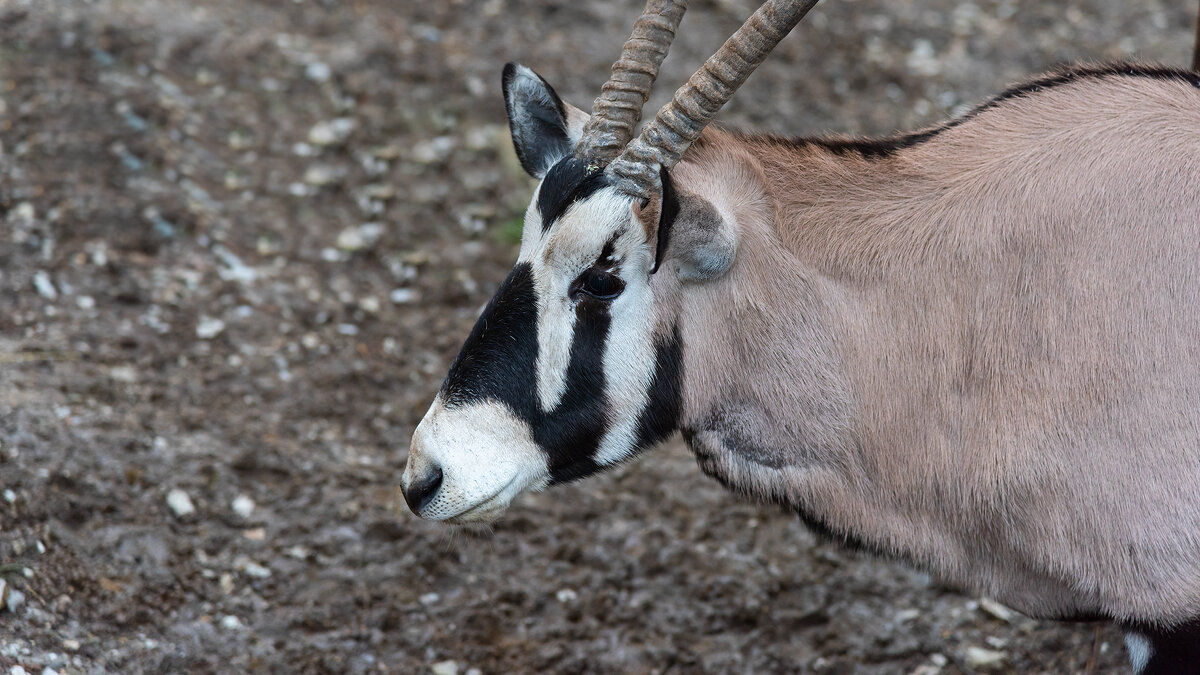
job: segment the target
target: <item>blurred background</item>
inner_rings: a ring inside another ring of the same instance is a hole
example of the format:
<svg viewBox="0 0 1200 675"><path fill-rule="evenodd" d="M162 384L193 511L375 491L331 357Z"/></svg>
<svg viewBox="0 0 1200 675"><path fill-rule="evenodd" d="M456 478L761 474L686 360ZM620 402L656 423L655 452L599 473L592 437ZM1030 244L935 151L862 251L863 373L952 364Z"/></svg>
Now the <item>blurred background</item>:
<svg viewBox="0 0 1200 675"><path fill-rule="evenodd" d="M516 59L536 69L568 100L588 109L642 5L641 1L0 0L0 579L0 673L365 672L414 673L839 673L1128 672L1121 637L1109 627L1033 622L989 601L944 589L927 576L819 541L786 512L741 501L701 475L678 442L596 479L521 498L489 532L458 532L411 517L395 493L411 434L476 315L511 266L531 185L512 157L498 81L503 62ZM1140 58L1183 67L1190 61L1196 2L825 0L751 79L721 116L723 122L791 134L886 134L940 121L1023 78L1066 62ZM652 103L661 103L754 9L752 0L697 0L683 22Z"/></svg>

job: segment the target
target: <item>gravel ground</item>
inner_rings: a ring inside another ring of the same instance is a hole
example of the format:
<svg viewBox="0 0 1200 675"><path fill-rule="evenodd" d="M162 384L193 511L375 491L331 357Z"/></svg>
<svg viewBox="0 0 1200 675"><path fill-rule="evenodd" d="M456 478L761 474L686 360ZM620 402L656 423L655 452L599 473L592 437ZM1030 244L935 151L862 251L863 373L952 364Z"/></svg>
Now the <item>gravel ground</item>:
<svg viewBox="0 0 1200 675"><path fill-rule="evenodd" d="M531 191L509 148L498 84L501 63L517 59L539 70L566 98L587 107L641 2L312 0L0 0L0 561L8 607L0 609L0 673L321 672L337 673L684 672L961 673L1126 671L1123 645L1111 627L1036 622L942 586L922 574L817 540L786 512L741 501L702 476L677 442L600 478L522 499L489 531L455 531L411 517L395 493L410 435L476 315L515 259L520 217ZM1021 78L1067 61L1137 58L1187 64L1197 8L1158 0L1058 2L826 0L722 114L725 122L793 133L887 133L937 121ZM680 83L753 8L748 0L696 1L664 69L663 81Z"/></svg>

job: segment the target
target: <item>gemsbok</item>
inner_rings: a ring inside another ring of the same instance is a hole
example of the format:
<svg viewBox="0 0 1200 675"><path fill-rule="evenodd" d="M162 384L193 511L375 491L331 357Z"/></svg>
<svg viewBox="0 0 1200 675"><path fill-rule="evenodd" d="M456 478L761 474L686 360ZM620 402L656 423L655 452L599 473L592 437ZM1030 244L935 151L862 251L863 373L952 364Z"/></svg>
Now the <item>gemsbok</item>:
<svg viewBox="0 0 1200 675"><path fill-rule="evenodd" d="M737 492L786 506L817 531L913 565L1038 618L1108 618L1121 625L1137 673L1200 672L1200 74L1179 69L1133 64L1067 68L1011 88L941 126L885 139L786 138L709 126L708 121L817 0L768 0L634 137L651 86L685 8L680 0L650 0L590 115L563 102L543 78L519 64L504 67L503 88L514 145L521 163L540 182L527 210L518 261L476 323L412 440L401 489L414 514L458 524L494 520L520 492L572 481L619 463L681 431L703 471Z"/></svg>

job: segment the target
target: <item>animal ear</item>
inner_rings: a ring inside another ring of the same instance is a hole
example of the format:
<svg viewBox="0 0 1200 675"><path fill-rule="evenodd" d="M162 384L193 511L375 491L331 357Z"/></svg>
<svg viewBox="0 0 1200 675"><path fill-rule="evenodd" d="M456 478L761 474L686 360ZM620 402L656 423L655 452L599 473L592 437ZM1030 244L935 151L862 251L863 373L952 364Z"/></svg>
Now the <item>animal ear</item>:
<svg viewBox="0 0 1200 675"><path fill-rule="evenodd" d="M503 89L510 129L517 156L523 168L532 176L539 179L556 163L571 153L589 116L579 109L564 103L549 84L534 71L522 65L509 62L503 69Z"/></svg>
<svg viewBox="0 0 1200 675"><path fill-rule="evenodd" d="M664 264L675 270L678 277L684 281L707 281L721 277L733 263L737 247L736 229L725 220L713 204L702 197L676 188L667 173L663 170L663 187L654 266L652 273Z"/></svg>

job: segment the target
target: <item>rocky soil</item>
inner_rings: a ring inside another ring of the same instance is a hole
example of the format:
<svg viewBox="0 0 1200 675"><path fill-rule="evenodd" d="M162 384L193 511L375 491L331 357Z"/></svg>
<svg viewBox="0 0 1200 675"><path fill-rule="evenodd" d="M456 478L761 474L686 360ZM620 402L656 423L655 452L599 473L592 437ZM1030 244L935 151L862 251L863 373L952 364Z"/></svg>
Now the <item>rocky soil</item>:
<svg viewBox="0 0 1200 675"><path fill-rule="evenodd" d="M814 538L792 515L741 501L702 476L678 443L594 480L523 498L489 531L454 531L412 518L395 494L410 436L475 315L510 267L531 182L515 168L497 85L501 63L515 59L537 68L568 99L587 107L641 2L354 0L0 0L0 595L0 673L456 673L791 672L844 673L1125 672L1124 647L1111 627L1034 622L980 598L965 596L905 567L861 556ZM729 123L795 133L884 133L941 120L1007 84L1065 61L1140 57L1178 65L1188 63L1196 8L1165 1L1069 0L1063 2L826 0L750 82L722 118ZM750 0L697 0L663 72L666 83L681 82L753 8Z"/></svg>

